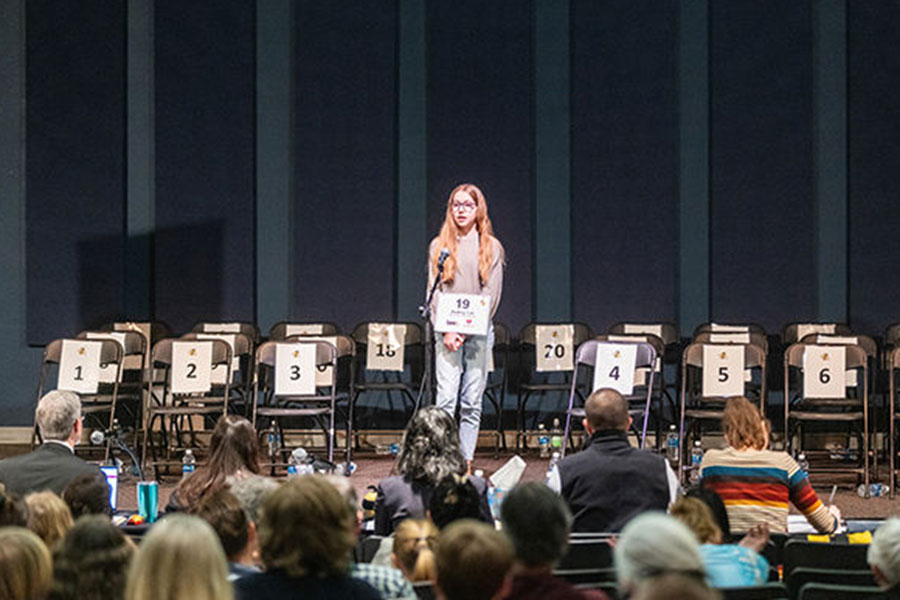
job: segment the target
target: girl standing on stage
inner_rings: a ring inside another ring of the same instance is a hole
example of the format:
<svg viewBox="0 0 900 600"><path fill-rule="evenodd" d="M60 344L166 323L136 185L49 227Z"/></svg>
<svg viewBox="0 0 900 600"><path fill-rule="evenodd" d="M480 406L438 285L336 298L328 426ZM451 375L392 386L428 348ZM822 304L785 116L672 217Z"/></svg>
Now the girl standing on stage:
<svg viewBox="0 0 900 600"><path fill-rule="evenodd" d="M492 320L500 301L505 259L503 246L494 236L484 195L477 186L466 183L458 186L451 192L447 205L445 220L438 236L432 240L429 250L429 284L436 276L441 250L449 250L440 284L433 301L431 315L435 314L439 294L444 293L456 293L489 295L491 303L490 316ZM460 403L460 424L459 431L461 451L470 468L478 436L482 407L482 397L488 377L489 354L492 350L494 333L492 323L486 336L455 333L435 333L435 369L437 385L436 404L453 417L458 399Z"/></svg>

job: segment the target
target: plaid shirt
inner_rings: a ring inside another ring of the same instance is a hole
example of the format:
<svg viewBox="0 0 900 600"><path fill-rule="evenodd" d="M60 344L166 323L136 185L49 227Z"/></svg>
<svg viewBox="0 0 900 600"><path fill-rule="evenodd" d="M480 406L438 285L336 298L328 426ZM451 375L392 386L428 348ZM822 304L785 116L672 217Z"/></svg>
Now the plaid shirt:
<svg viewBox="0 0 900 600"><path fill-rule="evenodd" d="M363 581L376 588L385 600L417 600L417 596L411 584L398 569L365 563L353 563L350 569L350 576Z"/></svg>

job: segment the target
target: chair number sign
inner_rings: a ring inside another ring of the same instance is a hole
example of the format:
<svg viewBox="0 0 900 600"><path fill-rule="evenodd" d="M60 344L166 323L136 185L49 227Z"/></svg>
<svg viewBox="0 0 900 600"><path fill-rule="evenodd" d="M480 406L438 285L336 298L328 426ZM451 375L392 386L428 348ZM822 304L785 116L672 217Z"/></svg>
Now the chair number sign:
<svg viewBox="0 0 900 600"><path fill-rule="evenodd" d="M63 340L61 350L57 388L83 394L93 394L97 393L100 376L100 361L102 341Z"/></svg>
<svg viewBox="0 0 900 600"><path fill-rule="evenodd" d="M383 371L404 371L404 366L405 342L407 325L403 324L379 323L370 323L368 327L367 340L366 370Z"/></svg>
<svg viewBox="0 0 900 600"><path fill-rule="evenodd" d="M198 340L209 340L220 339L228 344L232 353L232 360L231 367L232 375L240 370L240 356L235 352L236 342L236 334L202 333L196 336ZM216 377L213 379L214 383L225 383L225 377L224 373L225 369L217 366L213 368L213 373Z"/></svg>
<svg viewBox="0 0 900 600"><path fill-rule="evenodd" d="M703 345L703 367L702 396L707 397L725 397L740 396L744 394L744 356L745 348L741 345Z"/></svg>
<svg viewBox="0 0 900 600"><path fill-rule="evenodd" d="M316 386L323 387L331 386L333 377L333 366L326 364L321 365L316 365L316 377L315 382ZM338 345L336 336L304 336L304 341L314 342L317 341L323 341L329 343L337 348Z"/></svg>
<svg viewBox="0 0 900 600"><path fill-rule="evenodd" d="M211 378L212 348L214 344L210 341L177 341L172 343L171 390L173 394L181 394L202 393L210 391L212 383Z"/></svg>
<svg viewBox="0 0 900 600"><path fill-rule="evenodd" d="M574 363L573 359L574 353L573 343L574 337L574 325L536 325L535 330L535 337L536 341L535 348L535 370L539 372L572 371Z"/></svg>
<svg viewBox="0 0 900 600"><path fill-rule="evenodd" d="M619 344L599 343L597 347L594 373L593 390L604 388L612 388L627 396L632 394L634 385L637 346L633 344Z"/></svg>
<svg viewBox="0 0 900 600"><path fill-rule="evenodd" d="M811 345L806 347L803 360L804 364L803 375L804 397L809 398L844 398L846 394L845 367L846 349L842 346L815 346Z"/></svg>
<svg viewBox="0 0 900 600"><path fill-rule="evenodd" d="M296 335L323 335L324 328L322 324L311 323L309 324L287 324L285 327L285 337L288 337Z"/></svg>
<svg viewBox="0 0 900 600"><path fill-rule="evenodd" d="M124 356L125 339L126 333L122 332L88 332L86 335L87 339L94 340L112 340L117 342L121 346ZM112 383L116 381L117 375L121 383L121 372L116 364L109 364L105 366L101 365L99 380L102 383Z"/></svg>
<svg viewBox="0 0 900 600"><path fill-rule="evenodd" d="M450 332L460 333L468 335L487 335L490 318L491 301L489 295L461 294L446 293L439 295L435 320L435 331L443 333Z"/></svg>
<svg viewBox="0 0 900 600"><path fill-rule="evenodd" d="M317 373L316 364L316 343L280 343L276 345L275 368L275 396L310 396L315 394Z"/></svg>

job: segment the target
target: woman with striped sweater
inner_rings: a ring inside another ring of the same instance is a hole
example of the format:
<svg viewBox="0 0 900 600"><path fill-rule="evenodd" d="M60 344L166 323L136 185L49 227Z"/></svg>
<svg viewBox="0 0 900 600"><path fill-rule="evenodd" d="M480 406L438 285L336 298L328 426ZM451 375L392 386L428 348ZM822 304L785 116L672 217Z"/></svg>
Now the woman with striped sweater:
<svg viewBox="0 0 900 600"><path fill-rule="evenodd" d="M793 504L818 532L833 533L840 521L840 510L835 506L825 506L818 497L797 462L787 453L768 450L769 438L769 425L760 410L745 398L740 397L727 400L722 422L728 448L720 450L712 449L704 454L701 469L702 484L717 493L725 504L732 531L744 532L759 524L767 524L772 532L786 532L789 504Z"/></svg>

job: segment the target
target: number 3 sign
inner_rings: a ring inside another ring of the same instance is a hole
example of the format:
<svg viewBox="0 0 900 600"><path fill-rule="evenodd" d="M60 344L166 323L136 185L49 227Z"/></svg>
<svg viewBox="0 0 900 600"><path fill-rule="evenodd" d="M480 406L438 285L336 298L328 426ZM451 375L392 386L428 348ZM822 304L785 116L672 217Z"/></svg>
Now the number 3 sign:
<svg viewBox="0 0 900 600"><path fill-rule="evenodd" d="M275 396L305 396L314 395L316 391L316 343L290 343L288 344L277 344L275 360Z"/></svg>
<svg viewBox="0 0 900 600"><path fill-rule="evenodd" d="M703 370L702 393L703 397L724 397L741 396L744 392L744 347L740 345L703 345Z"/></svg>

